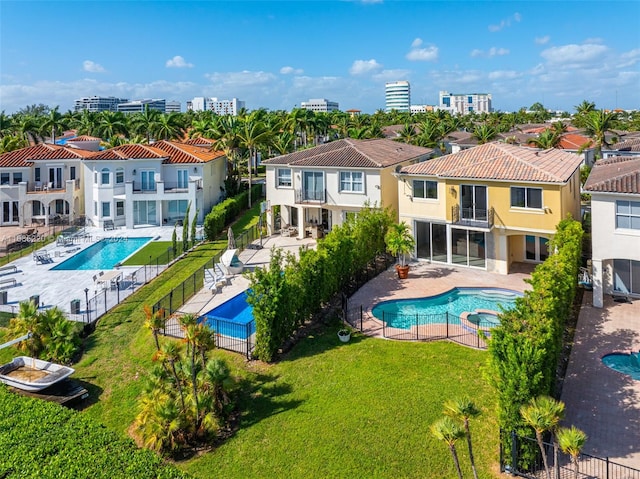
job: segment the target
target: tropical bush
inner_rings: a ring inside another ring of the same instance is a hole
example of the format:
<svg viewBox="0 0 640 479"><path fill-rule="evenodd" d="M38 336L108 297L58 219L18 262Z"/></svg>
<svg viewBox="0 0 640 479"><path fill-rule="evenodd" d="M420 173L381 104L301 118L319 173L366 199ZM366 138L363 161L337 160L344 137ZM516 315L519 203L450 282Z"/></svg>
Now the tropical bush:
<svg viewBox="0 0 640 479"><path fill-rule="evenodd" d="M268 268L258 268L249 275L251 285L247 295L247 301L253 308L253 314L256 324L256 342L253 354L256 358L266 361L272 361L279 348L288 340L297 329L307 321L336 294L344 290L354 276L379 254L384 253L384 236L393 219L390 211L367 204L358 215L341 226L337 226L319 243L316 250L300 249L298 260L293 254L284 255L276 249L271 250L271 260Z"/></svg>
<svg viewBox="0 0 640 479"><path fill-rule="evenodd" d="M78 323L68 320L60 309L56 307L39 311L37 305L31 301L20 302L18 313L9 323L9 338L15 338L29 333L30 337L16 344L18 350L27 354L31 357L35 357L60 363L70 363L80 348L81 344L80 333L83 327Z"/></svg>
<svg viewBox="0 0 640 479"><path fill-rule="evenodd" d="M204 220L204 233L206 240L213 241L223 231L225 227L238 217L246 208L248 200L248 189L231 198L226 199L212 208L211 212L207 214ZM262 197L262 184L257 184L252 187L252 198L254 202Z"/></svg>
<svg viewBox="0 0 640 479"><path fill-rule="evenodd" d="M529 281L532 288L516 301L516 308L502 314L500 326L494 328L488 342L489 356L485 373L489 382L494 388L498 402L498 423L504 431L515 431L520 435L530 435L532 431L520 414L521 408L533 398L539 396L553 396L555 392L558 366L562 351L566 319L570 316L577 287L578 270L580 265L583 231L579 222L567 218L559 223L553 238L549 243L550 257L536 268ZM506 451L510 451L511 443L505 440L504 446ZM521 457L528 457L523 453Z"/></svg>
<svg viewBox="0 0 640 479"><path fill-rule="evenodd" d="M37 399L28 398L9 392L4 385L0 386L0 448L3 452L0 456L0 477L76 479L82 477L90 477L94 479L178 479L191 477L172 466L164 464L159 456L150 451L138 449L132 440L125 439L76 411Z"/></svg>
<svg viewBox="0 0 640 479"><path fill-rule="evenodd" d="M174 340L159 341L158 331L164 327L163 313L152 313L150 308L145 306L146 326L152 331L157 349L153 358L156 364L149 374L146 385L139 403L140 411L135 421L135 428L145 447L162 452L176 452L185 448L208 443L225 424L233 406L229 392L233 384L227 364L219 359L208 359L208 352L216 346L214 332L203 323L198 323L196 315L186 314L176 318L185 333L184 347Z"/></svg>

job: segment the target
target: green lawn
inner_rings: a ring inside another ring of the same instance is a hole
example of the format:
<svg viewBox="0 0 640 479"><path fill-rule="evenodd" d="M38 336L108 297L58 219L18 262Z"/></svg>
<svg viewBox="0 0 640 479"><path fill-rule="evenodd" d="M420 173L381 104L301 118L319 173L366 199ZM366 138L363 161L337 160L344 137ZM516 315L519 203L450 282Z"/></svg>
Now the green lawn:
<svg viewBox="0 0 640 479"><path fill-rule="evenodd" d="M149 258L155 259L162 255L164 260L159 264L166 264L168 259L167 250L172 248L172 241L151 241L140 250L138 251L121 264L125 266L135 266L147 264L149 263Z"/></svg>
<svg viewBox="0 0 640 479"><path fill-rule="evenodd" d="M238 433L217 449L178 466L197 477L206 478L212 477L239 478L256 477L265 478L348 477L352 478L457 477L447 446L432 437L428 427L441 416L443 401L469 393L483 410L483 415L470 423L475 440L475 454L481 477L494 477L492 469L497 461L498 441L492 393L478 374L487 354L447 342L422 343L398 342L356 336L348 345L341 344L336 335L337 327L332 327L304 340L282 361L273 365L248 365L244 372L247 381L240 404L243 414ZM459 452L465 477L472 477L465 444L460 442Z"/></svg>

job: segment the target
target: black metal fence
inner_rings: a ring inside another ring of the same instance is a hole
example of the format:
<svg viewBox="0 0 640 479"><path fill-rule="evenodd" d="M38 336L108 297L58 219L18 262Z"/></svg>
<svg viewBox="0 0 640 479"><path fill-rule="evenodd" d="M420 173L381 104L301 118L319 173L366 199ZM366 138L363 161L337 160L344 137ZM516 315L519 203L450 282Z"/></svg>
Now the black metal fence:
<svg viewBox="0 0 640 479"><path fill-rule="evenodd" d="M490 334L491 327L496 326L494 322L485 319L481 316L470 315L461 317L450 313L428 314L398 314L383 312L381 318L383 337L398 340L426 341L447 339L464 345L480 349L486 349L486 339ZM343 299L343 318L353 327L363 331L364 315L362 305L349 306L349 301Z"/></svg>
<svg viewBox="0 0 640 479"><path fill-rule="evenodd" d="M164 319L168 320L166 325L161 334L176 337L183 337L183 332L177 322L169 318L199 291L204 287L206 270L215 268L215 263L219 263L223 250L213 256L204 266L196 271L157 302L152 308L153 312L162 311ZM224 321L218 323L212 327L217 332L216 343L217 347L245 354L249 357L255 345L253 335L235 327L243 328L246 326ZM241 251L248 247L255 241L260 239L260 230L256 224L235 238L236 248ZM231 334L222 334L223 331Z"/></svg>
<svg viewBox="0 0 640 479"><path fill-rule="evenodd" d="M640 470L614 462L607 458L603 458L583 453L577 457L577 462L573 464L571 456L563 453L551 443L543 442L550 474L553 479L569 478L610 479L640 479ZM535 438L521 436L514 432L508 433L501 431L500 464L501 472L506 472L512 475L533 479L545 478L546 474L540 450ZM503 445L506 442L510 444L510 451L506 452ZM532 460L531 451L536 451L536 455Z"/></svg>

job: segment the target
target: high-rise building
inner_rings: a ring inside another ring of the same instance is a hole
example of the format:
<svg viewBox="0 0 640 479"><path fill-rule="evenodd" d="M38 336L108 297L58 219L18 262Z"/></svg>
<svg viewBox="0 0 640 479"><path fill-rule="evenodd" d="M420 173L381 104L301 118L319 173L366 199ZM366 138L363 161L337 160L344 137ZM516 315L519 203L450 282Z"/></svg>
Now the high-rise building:
<svg viewBox="0 0 640 479"><path fill-rule="evenodd" d="M187 101L187 111L212 111L219 115L228 115L237 116L238 112L245 107L245 102L234 98L230 100L218 100L218 98L212 97L209 98L205 97L195 97L191 100Z"/></svg>
<svg viewBox="0 0 640 479"><path fill-rule="evenodd" d="M339 106L338 102L330 101L326 99L311 99L306 102L301 102L301 108L309 110L316 112L324 112L337 111L339 110Z"/></svg>
<svg viewBox="0 0 640 479"><path fill-rule="evenodd" d="M483 93L450 93L446 91L440 91L439 96L439 105L441 109L444 109L454 114L467 114L473 112L483 113L484 112L489 113L493 111L492 106L492 99L491 94Z"/></svg>
<svg viewBox="0 0 640 479"><path fill-rule="evenodd" d="M162 99L144 99L140 100L135 100L124 103L119 104L117 107L117 111L125 113L133 113L144 112L146 107L150 110L157 110L163 113L166 111L166 100Z"/></svg>
<svg viewBox="0 0 640 479"><path fill-rule="evenodd" d="M130 101L127 99L112 97L90 96L92 97L85 97L75 100L74 105L74 112L83 111L85 110L90 112L111 111L117 111L117 105Z"/></svg>
<svg viewBox="0 0 640 479"><path fill-rule="evenodd" d="M385 92L386 106L385 111L389 112L393 111L406 112L410 111L410 107L411 103L410 98L410 85L408 81L397 81L395 82L389 82L385 84Z"/></svg>

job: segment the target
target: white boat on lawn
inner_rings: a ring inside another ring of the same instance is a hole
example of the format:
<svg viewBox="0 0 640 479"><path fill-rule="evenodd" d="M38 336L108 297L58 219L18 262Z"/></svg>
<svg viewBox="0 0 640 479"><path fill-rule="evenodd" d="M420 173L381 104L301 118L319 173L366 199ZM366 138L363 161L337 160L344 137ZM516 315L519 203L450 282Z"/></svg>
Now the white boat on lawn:
<svg viewBox="0 0 640 479"><path fill-rule="evenodd" d="M24 356L20 356L15 358L9 363L0 366L0 381L8 385L22 390L34 392L42 390L55 384L65 379L75 372L73 368L66 366L35 358Z"/></svg>

